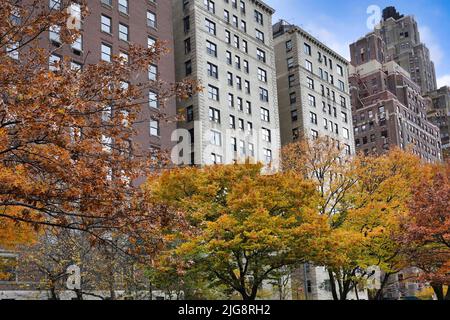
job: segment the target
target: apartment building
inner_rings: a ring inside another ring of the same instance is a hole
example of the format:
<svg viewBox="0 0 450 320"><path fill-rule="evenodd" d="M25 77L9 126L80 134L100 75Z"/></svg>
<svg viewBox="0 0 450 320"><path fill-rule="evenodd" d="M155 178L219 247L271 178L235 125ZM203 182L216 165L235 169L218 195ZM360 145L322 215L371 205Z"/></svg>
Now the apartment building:
<svg viewBox="0 0 450 320"><path fill-rule="evenodd" d="M352 117L350 101L348 75L348 61L307 32L296 26L280 21L273 26L277 74L278 96L281 129L281 141L283 145L289 144L303 137L310 138L315 138L319 136L328 137L334 140L348 154L354 154L355 150L352 126Z"/></svg>
<svg viewBox="0 0 450 320"><path fill-rule="evenodd" d="M402 149L409 149L425 161L430 162L441 161L441 145L439 133L439 128L427 120L427 111L430 100L422 96L420 86L413 81L409 73L394 61L388 59L386 53L386 47L382 38L375 32L369 34L350 45L351 56L350 79L355 142L356 149L366 154L381 154L396 146Z"/></svg>
<svg viewBox="0 0 450 320"><path fill-rule="evenodd" d="M88 0L89 15L82 17L81 29L82 35L73 45L62 44L58 29L54 28L42 33L38 41L39 46L53 52L49 60L50 69L53 62L59 61L64 57L70 57L73 68L81 68L85 65L98 63L102 61L111 61L113 54L127 59L130 44L135 44L143 47L152 46L157 39L165 41L170 52L162 57L155 65L150 66L148 74L134 75L123 81L136 82L142 82L152 80L157 78L169 83L175 82L174 46L173 41L172 16L172 6L169 0ZM154 119L158 113L163 112L169 117L174 117L176 113L176 99L170 99L166 102L163 110L158 103L158 93L156 89L148 92L149 97L148 102L143 104L135 126L137 133L133 141L145 150L153 149L170 150L174 144L171 140L171 134L176 128L176 123L161 123ZM0 281L0 299L22 299L42 297L45 299L45 292L41 295L33 289L40 287L35 274L30 274L26 267L20 264L21 257L20 253L0 249L0 265L4 260L13 267L7 269L8 273L5 277L9 281ZM79 15L80 8L76 1L56 0L47 0L49 10L60 10L69 3L72 15ZM20 60L20 55L16 52L12 58Z"/></svg>
<svg viewBox="0 0 450 320"><path fill-rule="evenodd" d="M380 29L375 30L379 33L386 45L386 57L387 61L395 61L410 74L412 80L419 85L422 95L437 89L436 75L434 63L431 61L430 52L426 45L421 42L420 34L417 22L413 16L405 16L400 14L395 7L388 7L383 10L383 19L380 25Z"/></svg>
<svg viewBox="0 0 450 320"><path fill-rule="evenodd" d="M450 158L450 87L446 86L441 88L430 92L427 95L432 101L427 113L428 119L430 121L435 125L439 127L440 133L441 144L443 151L443 157L446 159Z"/></svg>
<svg viewBox="0 0 450 320"><path fill-rule="evenodd" d="M271 28L274 10L261 1L255 0L173 0L176 76L177 82L186 78L198 80L205 90L184 101L178 102L177 108L179 113L184 115L184 120L179 122L180 135L191 143L185 143L180 151L180 163L202 165L222 163L236 163L249 158L259 162L276 164L280 145L275 61Z"/></svg>

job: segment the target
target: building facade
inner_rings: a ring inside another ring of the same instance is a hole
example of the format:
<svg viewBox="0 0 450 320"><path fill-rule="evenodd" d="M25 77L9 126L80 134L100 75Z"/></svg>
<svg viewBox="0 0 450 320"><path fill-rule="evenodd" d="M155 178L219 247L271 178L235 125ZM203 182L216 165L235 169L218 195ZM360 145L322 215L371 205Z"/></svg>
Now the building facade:
<svg viewBox="0 0 450 320"><path fill-rule="evenodd" d="M434 64L431 60L429 50L425 44L421 42L420 34L417 22L413 16L406 16L402 15L393 7L388 7L383 10L383 19L380 25L380 29L377 30L382 38L386 45L386 61L395 61L410 74L412 80L419 85L422 95L430 91L436 90L437 86L435 68Z"/></svg>
<svg viewBox="0 0 450 320"><path fill-rule="evenodd" d="M432 122L435 125L439 127L440 131L440 135L441 143L443 151L443 156L446 160L450 158L450 91L450 87L445 86L437 90L429 92L427 95L432 101L432 102L428 110L428 120Z"/></svg>
<svg viewBox="0 0 450 320"><path fill-rule="evenodd" d="M348 154L354 154L355 150L352 126L352 119L349 90L348 75L348 61L305 31L296 26L281 21L273 26L277 74L278 94L279 109L281 126L281 140L283 145L289 144L303 137L310 138L315 138L319 136L332 138Z"/></svg>
<svg viewBox="0 0 450 320"><path fill-rule="evenodd" d="M219 163L236 163L249 158L265 163L277 163L280 144L275 62L271 27L274 10L261 1L253 0L187 0L183 1L173 0L176 73L177 82L187 78L198 80L204 90L185 101L178 102L178 112L186 117L179 122L180 136L192 143L185 144L180 152L180 163L201 165Z"/></svg>
<svg viewBox="0 0 450 320"><path fill-rule="evenodd" d="M441 143L439 137L439 128L427 120L427 111L430 100L422 96L420 86L413 81L408 72L394 61L387 61L386 50L383 39L375 33L371 33L350 45L351 55L350 79L353 115L355 143L357 150L369 154L381 154L391 149L395 146L405 150L409 149L425 161L430 162L441 161Z"/></svg>
<svg viewBox="0 0 450 320"><path fill-rule="evenodd" d="M130 44L146 47L151 46L157 40L165 41L165 45L170 51L162 57L155 65L151 66L149 74L135 75L123 81L136 82L150 81L152 76L168 83L175 83L174 48L172 22L172 6L169 0L88 0L89 15L82 17L81 30L82 36L72 45L62 43L58 30L54 28L42 33L37 41L39 46L51 52L49 64L59 61L64 57L69 57L73 68L83 68L83 65L96 64L102 61L109 61L113 55L127 58ZM170 150L174 144L171 140L171 134L176 128L176 123L171 122L158 123L156 115L162 112L168 117L176 117L176 102L175 98L166 100L163 108L159 108L157 89L148 91L149 98L148 103L143 104L135 125L136 133L134 140L137 146L146 150L153 149ZM35 299L39 297L47 297L46 293L39 293L39 277L35 274L31 274L21 263L21 254L0 249L0 266L4 261L8 265L6 277L8 281L0 281L0 299ZM57 0L48 0L48 10L62 10L69 1ZM75 0L71 6L72 14L76 16L80 9ZM20 60L20 54L12 58Z"/></svg>

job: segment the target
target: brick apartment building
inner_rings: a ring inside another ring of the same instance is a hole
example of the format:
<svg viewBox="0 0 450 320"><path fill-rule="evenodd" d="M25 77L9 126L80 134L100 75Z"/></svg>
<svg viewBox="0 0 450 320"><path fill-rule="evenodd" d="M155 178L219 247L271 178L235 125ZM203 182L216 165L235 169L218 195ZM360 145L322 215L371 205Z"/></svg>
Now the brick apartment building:
<svg viewBox="0 0 450 320"><path fill-rule="evenodd" d="M356 149L367 154L381 154L396 146L406 150L410 148L412 152L427 162L442 161L439 128L427 120L427 112L431 100L422 96L420 86L412 80L409 73L394 61L388 61L386 57L386 46L382 38L375 32L369 34L350 45L351 56L350 79L353 114L354 132Z"/></svg>
<svg viewBox="0 0 450 320"><path fill-rule="evenodd" d="M169 54L163 55L156 65L150 67L148 75L132 75L132 79L123 80L141 82L151 80L156 77L168 83L175 83L174 45L172 23L172 2L167 0L88 0L89 15L82 18L81 30L83 35L71 45L61 43L59 32L54 28L42 33L38 41L38 45L54 53L50 56L49 64L69 56L72 68L80 68L88 64L96 64L102 61L109 61L113 55L127 57L130 44L135 44L144 47L151 46L157 39L165 41L166 45L170 50ZM176 127L176 123L160 123L152 119L152 115L161 112L172 118L176 113L176 98L170 99L165 102L164 110L160 110L157 98L157 92L150 91L148 103L143 104L135 126L137 133L134 141L142 148L168 150L172 147L171 134ZM0 281L0 299L11 298L47 298L35 290L38 286L36 274L30 274L20 262L20 253L11 252L0 249L0 262L11 267L2 269L7 271L6 281ZM76 1L56 0L41 0L48 3L48 10L60 10L67 4L71 5L72 14L79 12L80 8ZM12 57L20 61L20 54Z"/></svg>

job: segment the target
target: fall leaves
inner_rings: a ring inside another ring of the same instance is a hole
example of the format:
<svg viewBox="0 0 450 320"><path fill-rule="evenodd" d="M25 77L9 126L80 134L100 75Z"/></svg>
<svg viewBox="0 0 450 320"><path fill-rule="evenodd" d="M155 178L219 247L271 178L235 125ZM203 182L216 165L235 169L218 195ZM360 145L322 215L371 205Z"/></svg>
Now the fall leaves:
<svg viewBox="0 0 450 320"><path fill-rule="evenodd" d="M153 266L153 275L158 274L158 270L180 275L186 272L202 274L213 282L238 292L243 299L254 299L260 291L261 284L275 276L283 275L288 269L306 261L325 267L333 284L332 291L335 300L346 300L349 292L373 279L371 267L376 266L389 276L411 266L421 268L423 274L432 272L440 273L438 284L442 287L448 283L444 276L448 273L448 251L445 247L449 237L448 218L448 168L423 164L415 156L400 150L394 150L382 156L348 156L324 138L314 141L302 141L283 148L283 172L271 175L261 175L259 165L236 165L178 169L150 177L144 187L145 201L166 206L175 212L180 212L187 228L176 230L166 229L166 247ZM428 265L418 258L425 247L428 251ZM439 251L430 251L430 242L439 243ZM375 296L381 298L383 286Z"/></svg>

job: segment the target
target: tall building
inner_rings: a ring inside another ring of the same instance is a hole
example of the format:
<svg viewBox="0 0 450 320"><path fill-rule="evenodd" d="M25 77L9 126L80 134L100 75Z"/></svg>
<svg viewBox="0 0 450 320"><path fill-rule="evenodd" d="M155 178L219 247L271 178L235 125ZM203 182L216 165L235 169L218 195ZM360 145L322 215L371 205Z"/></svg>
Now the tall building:
<svg viewBox="0 0 450 320"><path fill-rule="evenodd" d="M348 76L348 70L349 62L316 38L299 27L281 20L273 26L276 62L279 110L281 127L281 138L282 146L304 138L313 139L320 136L333 139L342 150L349 155L355 153ZM330 277L325 268L308 264L304 264L291 275L292 282L291 286L293 299L324 300L332 300ZM367 292L361 290L360 294L362 298L367 298Z"/></svg>
<svg viewBox="0 0 450 320"><path fill-rule="evenodd" d="M355 143L357 149L367 154L371 153L378 154L385 152L395 146L405 149L411 148L413 152L425 161L432 162L441 160L441 145L439 137L439 128L427 120L427 111L430 100L422 96L420 86L412 80L409 73L394 61L388 59L385 53L386 49L384 42L380 36L375 33L371 33L350 45L351 57L350 77Z"/></svg>
<svg viewBox="0 0 450 320"><path fill-rule="evenodd" d="M222 1L200 0L173 0L176 73L176 79L180 81L186 78L198 80L205 90L178 104L178 112L185 115L185 120L179 123L179 129L188 130L193 147L185 145L181 152L185 162L192 162L199 165L218 163L233 163L249 158L266 163L276 162L280 146L276 77L272 32L272 16L275 11L260 0L232 0Z"/></svg>
<svg viewBox="0 0 450 320"><path fill-rule="evenodd" d="M142 0L88 0L89 15L83 18L81 26L82 36L72 45L62 44L58 29L52 28L42 33L38 40L39 46L54 53L50 56L50 62L59 61L65 56L70 57L73 68L81 68L85 65L98 63L102 61L109 61L113 55L127 57L130 44L135 44L144 47L152 45L157 39L165 41L170 52L161 57L157 64L151 66L148 75L132 75L130 79L123 79L128 82L142 82L158 78L168 83L175 82L174 48L172 22L172 7L170 1ZM134 140L143 150L160 149L164 150L172 148L171 135L176 128L176 123L160 123L152 117L161 112L172 118L176 115L176 102L173 98L165 102L164 109L158 107L157 89L149 91L149 101L143 105L135 126L137 134ZM8 269L7 277L11 281L0 281L0 299L7 299L46 298L45 292L40 295L34 289L39 288L39 277L25 270L26 266L20 265L21 254L0 249L0 263L4 260L17 261L18 267ZM61 10L68 1L56 0L47 0L48 8L54 10ZM74 2L71 6L73 15L80 11L80 7ZM13 58L21 59L19 55Z"/></svg>
<svg viewBox="0 0 450 320"><path fill-rule="evenodd" d="M431 98L432 102L428 110L428 120L432 122L435 125L439 127L440 131L440 135L444 158L449 159L450 157L450 91L450 87L446 86L437 90L429 92L427 96Z"/></svg>
<svg viewBox="0 0 450 320"><path fill-rule="evenodd" d="M296 26L280 21L273 26L277 74L278 94L279 109L281 126L281 141L284 146L303 137L314 138L321 136L327 136L335 140L337 144L349 154L355 153L352 125L352 119L349 90L348 75L348 61L302 29Z"/></svg>
<svg viewBox="0 0 450 320"><path fill-rule="evenodd" d="M377 30L382 38L386 45L386 57L387 61L395 61L404 69L410 73L411 79L419 85L423 95L430 91L436 90L437 86L435 68L434 64L431 60L429 50L425 44L421 42L420 34L417 22L413 16L406 16L402 15L393 7L388 7L383 10L383 19L380 25L380 29Z"/></svg>

